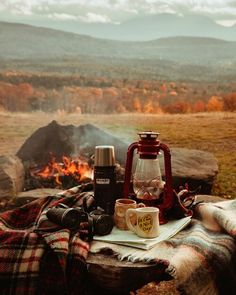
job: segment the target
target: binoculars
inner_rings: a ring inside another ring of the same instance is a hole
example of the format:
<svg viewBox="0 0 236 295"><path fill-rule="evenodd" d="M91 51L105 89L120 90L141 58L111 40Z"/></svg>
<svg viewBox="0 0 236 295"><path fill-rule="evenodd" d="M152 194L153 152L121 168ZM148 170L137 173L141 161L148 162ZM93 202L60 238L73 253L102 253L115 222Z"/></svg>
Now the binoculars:
<svg viewBox="0 0 236 295"><path fill-rule="evenodd" d="M88 227L88 234L90 238L96 235L106 235L110 233L114 225L112 216L105 214L103 209L98 208L88 213L88 212L84 211L82 207L71 208L64 204L59 204L56 206L48 209L46 213L47 218L54 223L63 227L63 228L67 228L71 230L79 230L81 223L87 223Z"/></svg>

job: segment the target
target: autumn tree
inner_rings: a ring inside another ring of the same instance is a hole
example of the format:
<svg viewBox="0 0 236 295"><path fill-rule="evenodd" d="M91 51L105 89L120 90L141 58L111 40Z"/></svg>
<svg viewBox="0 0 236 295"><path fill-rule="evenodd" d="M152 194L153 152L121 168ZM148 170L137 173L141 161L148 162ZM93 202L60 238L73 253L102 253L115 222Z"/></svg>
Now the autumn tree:
<svg viewBox="0 0 236 295"><path fill-rule="evenodd" d="M177 113L181 114L185 113L189 113L191 109L191 105L188 102L184 101L177 101L166 105L163 107L163 111L169 113L173 114Z"/></svg>
<svg viewBox="0 0 236 295"><path fill-rule="evenodd" d="M236 111L236 92L233 92L229 94L224 96L223 97L224 110L227 111L232 111L230 112Z"/></svg>
<svg viewBox="0 0 236 295"><path fill-rule="evenodd" d="M161 92L166 93L168 89L166 83L163 83L160 87Z"/></svg>
<svg viewBox="0 0 236 295"><path fill-rule="evenodd" d="M192 109L192 111L195 112L204 112L206 109L206 105L204 101L202 100L198 100L193 104Z"/></svg>
<svg viewBox="0 0 236 295"><path fill-rule="evenodd" d="M133 108L134 112L138 112L138 113L142 112L142 106L139 98L137 97L135 97L133 101Z"/></svg>
<svg viewBox="0 0 236 295"><path fill-rule="evenodd" d="M41 90L38 90L34 92L34 93L28 100L29 107L30 111L42 111L45 99L45 92Z"/></svg>
<svg viewBox="0 0 236 295"><path fill-rule="evenodd" d="M154 110L153 101L150 99L146 101L143 107L143 112L146 113L154 113Z"/></svg>
<svg viewBox="0 0 236 295"><path fill-rule="evenodd" d="M207 104L207 111L210 112L218 112L223 110L223 102L221 98L217 96L212 96L209 100Z"/></svg>

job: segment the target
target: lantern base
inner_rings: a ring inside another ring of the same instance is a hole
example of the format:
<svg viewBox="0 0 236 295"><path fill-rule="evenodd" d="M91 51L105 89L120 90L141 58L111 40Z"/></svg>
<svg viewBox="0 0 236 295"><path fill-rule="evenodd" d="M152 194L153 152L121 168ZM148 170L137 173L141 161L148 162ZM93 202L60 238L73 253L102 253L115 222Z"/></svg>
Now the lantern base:
<svg viewBox="0 0 236 295"><path fill-rule="evenodd" d="M159 221L160 225L165 224L168 222L167 218L166 218L161 210L159 212Z"/></svg>

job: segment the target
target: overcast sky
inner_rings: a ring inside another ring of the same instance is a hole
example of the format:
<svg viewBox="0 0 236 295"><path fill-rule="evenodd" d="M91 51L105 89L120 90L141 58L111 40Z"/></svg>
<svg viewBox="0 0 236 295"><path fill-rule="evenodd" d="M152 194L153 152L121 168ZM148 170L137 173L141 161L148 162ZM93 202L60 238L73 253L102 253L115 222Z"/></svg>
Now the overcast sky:
<svg viewBox="0 0 236 295"><path fill-rule="evenodd" d="M181 15L188 13L199 13L210 17L219 23L226 25L231 25L236 23L236 1L228 0L171 0L167 1L157 0L0 0L0 20L7 21L25 22L28 23L34 20L52 22L56 20L59 20L63 22L70 21L75 21L107 23L113 23L118 25L121 22L132 18L149 14L164 13L171 13Z"/></svg>

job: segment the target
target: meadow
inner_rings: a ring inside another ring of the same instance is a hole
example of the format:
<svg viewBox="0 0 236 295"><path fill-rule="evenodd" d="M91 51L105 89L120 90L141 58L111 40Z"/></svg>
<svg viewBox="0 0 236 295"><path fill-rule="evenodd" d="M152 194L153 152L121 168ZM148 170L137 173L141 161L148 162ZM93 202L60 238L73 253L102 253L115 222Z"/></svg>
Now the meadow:
<svg viewBox="0 0 236 295"><path fill-rule="evenodd" d="M212 194L220 196L228 199L232 198L236 198L236 112L230 112L205 113L189 114L140 114L132 113L104 115L98 114L68 114L64 112L50 113L37 112L29 113L18 113L0 112L0 137L1 141L0 150L0 155L11 155L15 154L24 142L33 132L54 120L63 125L72 124L76 126L88 123L93 124L109 132L130 143L137 140L137 132L148 130L156 131L160 132L160 140L171 147L181 147L193 149L197 149L210 152L216 157L219 167L219 172L213 188Z"/></svg>

